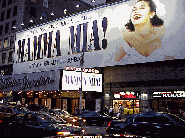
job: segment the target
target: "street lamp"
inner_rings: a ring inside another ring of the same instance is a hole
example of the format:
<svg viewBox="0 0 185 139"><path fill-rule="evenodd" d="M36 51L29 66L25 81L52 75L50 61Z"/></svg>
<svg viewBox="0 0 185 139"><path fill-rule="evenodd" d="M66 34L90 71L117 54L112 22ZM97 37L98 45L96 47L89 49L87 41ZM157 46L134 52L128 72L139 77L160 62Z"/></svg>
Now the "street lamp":
<svg viewBox="0 0 185 139"><path fill-rule="evenodd" d="M80 103L79 109L79 113L81 116L82 112L82 74L83 70L82 72L83 68L84 58L84 53L85 52L81 53L80 59L81 73L81 86L79 90L80 100L79 105Z"/></svg>

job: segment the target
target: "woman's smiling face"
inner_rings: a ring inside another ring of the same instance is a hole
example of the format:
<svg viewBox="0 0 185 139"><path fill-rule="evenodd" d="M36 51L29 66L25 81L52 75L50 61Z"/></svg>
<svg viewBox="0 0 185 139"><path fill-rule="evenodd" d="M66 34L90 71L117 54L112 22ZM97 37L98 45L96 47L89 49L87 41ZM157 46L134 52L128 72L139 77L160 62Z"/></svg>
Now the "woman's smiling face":
<svg viewBox="0 0 185 139"><path fill-rule="evenodd" d="M152 13L150 12L150 8L148 2L144 1L140 1L136 3L133 7L131 15L131 20L134 25L138 25L145 24L148 22L150 22L150 16Z"/></svg>

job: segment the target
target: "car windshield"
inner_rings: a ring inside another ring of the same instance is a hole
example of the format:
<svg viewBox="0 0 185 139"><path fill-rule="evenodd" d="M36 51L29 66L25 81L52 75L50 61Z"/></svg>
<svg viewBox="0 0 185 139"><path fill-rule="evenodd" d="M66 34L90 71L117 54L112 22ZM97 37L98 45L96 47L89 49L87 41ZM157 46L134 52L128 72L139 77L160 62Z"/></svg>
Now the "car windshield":
<svg viewBox="0 0 185 139"><path fill-rule="evenodd" d="M176 122L181 125L184 125L185 127L185 121L177 116L170 114L169 115L170 119L171 118Z"/></svg>
<svg viewBox="0 0 185 139"><path fill-rule="evenodd" d="M70 114L64 111L58 110L55 111L59 114L65 115L69 115Z"/></svg>

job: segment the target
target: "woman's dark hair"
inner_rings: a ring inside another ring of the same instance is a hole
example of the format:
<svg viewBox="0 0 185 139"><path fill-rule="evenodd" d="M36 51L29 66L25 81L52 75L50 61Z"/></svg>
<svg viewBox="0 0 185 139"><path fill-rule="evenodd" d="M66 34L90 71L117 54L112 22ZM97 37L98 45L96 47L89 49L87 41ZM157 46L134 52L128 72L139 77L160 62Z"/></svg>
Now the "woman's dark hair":
<svg viewBox="0 0 185 139"><path fill-rule="evenodd" d="M150 20L151 24L154 26L159 26L163 25L163 22L165 22L161 19L155 14L153 18L151 19ZM156 7L155 3L151 0L138 0L137 2L141 1L145 1L149 3L150 11L151 12L156 12ZM125 25L127 29L129 29L131 31L135 31L135 28L131 20L131 18L128 23Z"/></svg>

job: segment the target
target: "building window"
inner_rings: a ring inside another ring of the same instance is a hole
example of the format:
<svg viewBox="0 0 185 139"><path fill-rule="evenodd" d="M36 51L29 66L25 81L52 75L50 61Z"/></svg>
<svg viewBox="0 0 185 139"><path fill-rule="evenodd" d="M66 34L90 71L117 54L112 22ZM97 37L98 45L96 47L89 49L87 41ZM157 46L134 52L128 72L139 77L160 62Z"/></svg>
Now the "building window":
<svg viewBox="0 0 185 139"><path fill-rule="evenodd" d="M8 9L7 11L7 15L6 19L10 18L11 10L12 9Z"/></svg>
<svg viewBox="0 0 185 139"><path fill-rule="evenodd" d="M12 2L12 0L8 0L8 4L9 6Z"/></svg>
<svg viewBox="0 0 185 139"><path fill-rule="evenodd" d="M13 46L15 42L14 40L14 36L11 36L10 39L10 46Z"/></svg>
<svg viewBox="0 0 185 139"><path fill-rule="evenodd" d="M16 24L16 20L12 21L12 30L14 26L15 28Z"/></svg>
<svg viewBox="0 0 185 139"><path fill-rule="evenodd" d="M2 35L3 31L3 25L1 25L0 28L0 35Z"/></svg>
<svg viewBox="0 0 185 139"><path fill-rule="evenodd" d="M8 38L4 38L4 48L8 47Z"/></svg>
<svg viewBox="0 0 185 139"><path fill-rule="evenodd" d="M13 16L16 16L17 14L17 7L16 5L13 9Z"/></svg>
<svg viewBox="0 0 185 139"><path fill-rule="evenodd" d="M37 0L30 0L31 2L36 3L37 3Z"/></svg>
<svg viewBox="0 0 185 139"><path fill-rule="evenodd" d="M3 9L6 5L6 0L2 0L2 7Z"/></svg>
<svg viewBox="0 0 185 139"><path fill-rule="evenodd" d="M4 18L5 12L2 12L1 15L1 21L4 21Z"/></svg>
<svg viewBox="0 0 185 139"><path fill-rule="evenodd" d="M36 19L36 14L37 8L33 7L30 7L30 17L35 17Z"/></svg>
<svg viewBox="0 0 185 139"><path fill-rule="evenodd" d="M5 63L6 55L6 53L2 53L2 63Z"/></svg>
<svg viewBox="0 0 185 139"><path fill-rule="evenodd" d="M9 29L9 23L6 23L5 28L5 33L8 33Z"/></svg>
<svg viewBox="0 0 185 139"><path fill-rule="evenodd" d="M0 42L0 48L3 48L2 41L1 39Z"/></svg>
<svg viewBox="0 0 185 139"><path fill-rule="evenodd" d="M9 53L8 62L13 62L13 51L10 51Z"/></svg>
<svg viewBox="0 0 185 139"><path fill-rule="evenodd" d="M48 7L48 0L43 0L43 7L49 8Z"/></svg>
<svg viewBox="0 0 185 139"><path fill-rule="evenodd" d="M47 19L48 13L44 12L42 12L42 19L43 21L47 21Z"/></svg>

